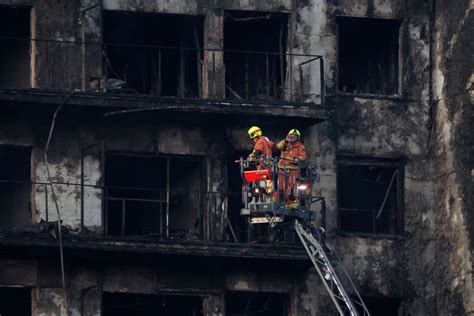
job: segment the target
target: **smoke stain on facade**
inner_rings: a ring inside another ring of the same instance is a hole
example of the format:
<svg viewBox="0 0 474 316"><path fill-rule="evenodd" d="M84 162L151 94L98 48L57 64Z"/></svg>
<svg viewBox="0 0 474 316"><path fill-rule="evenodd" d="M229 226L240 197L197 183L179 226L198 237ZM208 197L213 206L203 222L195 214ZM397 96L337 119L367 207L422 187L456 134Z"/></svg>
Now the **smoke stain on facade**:
<svg viewBox="0 0 474 316"><path fill-rule="evenodd" d="M474 9L472 1L325 0L215 0L185 1L91 0L74 1L0 0L0 315L146 315L154 313L176 315L332 315L338 314L302 246L294 242L250 243L247 221L239 215L241 178L235 160L252 150L246 129L257 124L271 140L280 140L292 127L301 130L310 162L317 166L321 178L315 190L326 199L325 229L327 242L336 248L373 315L474 315L473 262L474 233L473 198L473 47ZM58 211L61 217L63 261L59 257ZM52 135L45 161L49 131Z"/></svg>

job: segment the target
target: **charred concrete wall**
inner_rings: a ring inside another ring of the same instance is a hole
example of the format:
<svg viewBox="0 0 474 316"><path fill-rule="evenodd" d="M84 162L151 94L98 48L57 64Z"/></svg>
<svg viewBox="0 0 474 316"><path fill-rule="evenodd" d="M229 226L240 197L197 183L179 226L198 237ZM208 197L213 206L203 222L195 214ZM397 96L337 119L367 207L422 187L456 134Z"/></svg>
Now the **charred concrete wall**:
<svg viewBox="0 0 474 316"><path fill-rule="evenodd" d="M272 268L263 271L244 264L239 267L232 266L232 269L226 269L219 265L208 263L206 267L182 264L178 262L172 266L167 266L152 264L136 264L131 265L126 262L118 264L110 262L100 263L78 263L69 262L66 266L66 278L67 288L61 288L61 273L56 261L45 259L34 261L19 260L14 258L3 258L0 263L2 270L0 274L0 286L4 287L13 286L31 289L32 315L103 315L102 298L105 293L130 293L156 295L193 295L203 298L202 315L225 315L225 299L229 292L281 293L288 297L289 302L300 295L298 284L303 277L294 271L284 275ZM290 307L289 313L295 314L295 307ZM12 275L16 276L13 281Z"/></svg>
<svg viewBox="0 0 474 316"><path fill-rule="evenodd" d="M334 1L207 1L155 2L107 0L92 8L81 18L81 10L94 5L92 1L56 5L47 1L5 1L1 3L32 6L32 24L34 36L74 42L81 38L81 27L85 28L85 39L101 41L101 9L199 15L206 15L204 42L207 48L223 48L223 10L248 10L289 13L288 52L323 55L325 62L324 80L329 104L336 113L332 120L306 130L304 139L311 159L317 162L322 181L318 189L326 198L328 210L326 226L329 242L337 248L363 296L398 298L402 300L401 314L461 314L473 312L472 274L473 216L467 211L472 209L472 139L469 132L472 121L472 112L469 108L473 96L472 58L464 58L472 49L472 4L466 0L447 5L438 1L390 1L386 0ZM54 180L78 183L81 148L102 141L106 142L107 150L118 151L207 156L208 190L217 191L224 185L226 168L220 159L222 154L249 148L246 138L244 125L209 129L205 123L172 122L139 116L92 120L70 116L59 118L49 157ZM404 160L404 232L397 236L365 235L357 234L341 235L338 231L338 193L337 186L338 158L341 154L352 156L397 158ZM401 24L399 34L399 51L400 93L392 95L373 95L338 91L338 16L344 16L399 20ZM83 51L71 47L67 54L54 52L54 44L38 43L32 48L34 87L53 89L81 89L84 71L86 83L102 76L102 60L96 48L86 47L87 61L82 69ZM18 115L4 120L0 143L33 146L33 179L46 182L47 178L43 156L51 116L36 117L33 121ZM307 276L297 276L294 290L295 312L299 315L327 314L332 307L316 274L310 271ZM64 223L78 229L80 222L80 199L78 186L58 186L59 204ZM102 226L100 189L87 188L85 225L91 228ZM48 200L50 221L56 219L51 194L46 201L44 186L35 186L34 194L36 222L45 217L45 207ZM102 176L99 155L87 155L85 162L86 183L94 185L101 184ZM308 91L316 91L320 83L317 66L303 78ZM244 291L253 289L250 281L244 281L250 274L230 279L231 289ZM270 125L268 135L273 139L279 139L285 131ZM204 95L222 98L224 88L220 86ZM291 82L296 86L303 84L298 73L290 73ZM296 58L289 61L296 69L301 60ZM117 284L109 284L109 291L119 290ZM273 287L274 292L283 289L282 285ZM63 292L48 297L64 297ZM38 296L48 294L39 289Z"/></svg>
<svg viewBox="0 0 474 316"><path fill-rule="evenodd" d="M336 163L334 153L355 155L406 158L404 188L405 233L398 238L356 237L334 237L333 241L344 257L344 261L367 296L389 296L404 299L401 309L403 314L463 314L472 312L472 236L472 225L469 214L472 185L469 181L472 164L467 157L472 157L472 148L465 125L473 119L469 110L472 68L466 66L460 52L472 51L464 36L472 33L472 5L465 1L456 3L456 18L452 18L451 11L437 2L378 3L361 1L350 5L339 2L335 5L328 4L326 30L334 30L334 15L344 15L402 19L401 36L403 60L402 73L402 97L393 99L364 96L337 96L337 117L332 125L316 127L320 144L319 152L322 177L322 190L328 199L332 210L337 209ZM335 55L331 53L326 58L329 79L335 79L337 73ZM337 226L336 212L329 212L327 227L331 233ZM327 88L335 92L337 87L328 83ZM333 38L333 49L336 34L332 32Z"/></svg>
<svg viewBox="0 0 474 316"><path fill-rule="evenodd" d="M56 221L58 216L52 190L48 181L52 181L62 222L74 231L81 230L81 220L87 231L103 232L104 225L104 169L107 164L107 153L123 153L127 155L145 155L157 157L197 157L203 160L202 171L198 177L190 179L189 187L185 190L197 200L198 194L209 200L201 221L206 239L222 240L227 221L227 200L228 168L239 169L236 164L229 165L229 157L236 159L251 150L251 145L246 134L247 125L241 122L217 121L208 127L210 121L202 115L167 113L127 113L104 117L104 111L91 111L81 112L66 104L63 109L58 112L48 153L50 180L45 161L45 148L54 112L52 108L39 111L35 110L26 115L12 113L2 117L3 128L0 137L0 144L32 147L31 167L32 193L31 211L33 215L32 224L38 224L44 221ZM276 125L270 125L264 133L273 139L285 137ZM81 196L81 156L83 160L83 171L84 197ZM209 225L208 216L214 217L215 222ZM130 172L124 169L113 171L123 173ZM202 184L197 193L195 184ZM239 182L240 178L230 179Z"/></svg>
<svg viewBox="0 0 474 316"><path fill-rule="evenodd" d="M434 4L435 49L433 82L434 80L433 121L433 144L431 155L436 166L435 179L436 194L434 200L433 223L433 240L427 244L432 248L432 260L438 262L437 269L433 270L436 280L428 292L433 303L430 310L434 313L447 314L474 314L473 287L473 224L472 209L473 183L472 179L473 155L472 125L473 121L472 98L472 83L473 79L472 59L473 45L471 39L474 29L474 6L472 1L458 1L448 8L446 3L439 1Z"/></svg>

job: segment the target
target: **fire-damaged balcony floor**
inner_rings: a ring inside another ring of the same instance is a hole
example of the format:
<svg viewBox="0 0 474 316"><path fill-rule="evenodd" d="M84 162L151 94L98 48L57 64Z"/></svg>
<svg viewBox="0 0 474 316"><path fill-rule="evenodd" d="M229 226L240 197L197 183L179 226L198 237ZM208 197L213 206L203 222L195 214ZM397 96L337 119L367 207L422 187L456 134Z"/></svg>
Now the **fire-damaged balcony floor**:
<svg viewBox="0 0 474 316"><path fill-rule="evenodd" d="M219 262L225 264L250 263L253 265L266 264L277 265L289 265L293 268L304 269L310 267L311 263L301 244L286 244L280 243L260 244L218 242L210 242L198 240L159 240L143 237L108 237L102 236L63 234L63 246L65 258L85 258L101 260L116 260L134 262L158 262L162 263L180 260L185 260L194 263ZM49 233L41 233L26 231L1 231L0 236L0 254L35 258L48 256L57 257L59 253L59 240Z"/></svg>
<svg viewBox="0 0 474 316"><path fill-rule="evenodd" d="M251 118L266 117L267 119L284 120L290 123L294 121L298 122L299 126L305 125L310 126L328 119L332 108L327 106L310 103L283 101L259 100L260 101L228 100L190 99L128 94L116 94L85 92L64 92L34 89L28 90L0 90L0 107L5 108L12 105L17 109L21 106L26 106L29 111L40 106L43 110L49 106L54 109L62 104L68 107L72 110L84 108L95 109L101 112L105 116L131 113L156 111L164 115L169 114L175 117L177 112L182 113L187 113L194 118L198 118L203 115L234 121L236 117L240 118L245 117Z"/></svg>

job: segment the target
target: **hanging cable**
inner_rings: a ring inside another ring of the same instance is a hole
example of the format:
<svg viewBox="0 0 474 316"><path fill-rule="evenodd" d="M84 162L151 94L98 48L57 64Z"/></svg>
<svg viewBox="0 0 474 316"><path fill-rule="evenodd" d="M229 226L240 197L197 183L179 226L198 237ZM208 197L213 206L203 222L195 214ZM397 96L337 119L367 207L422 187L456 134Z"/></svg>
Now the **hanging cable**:
<svg viewBox="0 0 474 316"><path fill-rule="evenodd" d="M63 246L62 234L61 225L61 219L59 207L58 203L57 198L52 180L51 173L49 167L48 155L48 151L51 141L55 125L57 115L61 109L66 103L75 93L74 91L66 96L61 104L57 108L53 116L46 145L45 148L44 155L46 170L47 171L48 183L51 188L51 192L53 200L57 214L58 219L57 220L58 231L59 241L60 259L61 271L62 282L63 288L66 288L65 275L64 263Z"/></svg>

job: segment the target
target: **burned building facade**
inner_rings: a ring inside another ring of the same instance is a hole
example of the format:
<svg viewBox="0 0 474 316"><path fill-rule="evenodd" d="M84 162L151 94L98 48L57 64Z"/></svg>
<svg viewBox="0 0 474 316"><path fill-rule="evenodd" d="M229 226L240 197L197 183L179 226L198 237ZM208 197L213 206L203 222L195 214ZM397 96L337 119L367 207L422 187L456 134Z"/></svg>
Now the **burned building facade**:
<svg viewBox="0 0 474 316"><path fill-rule="evenodd" d="M373 315L468 315L474 313L473 264L474 243L472 102L474 97L473 51L474 6L471 0L448 1L359 0L191 1L85 0L77 1L1 0L0 7L0 313L4 315L331 315L337 313L302 247L293 240L250 243L248 222L240 216L241 177L234 160L247 155L252 147L245 130L256 124L273 140L282 139L291 128L301 129L310 162L318 168L320 180L315 189L327 201L324 221L319 213L317 223L325 225L327 242L336 248Z"/></svg>

